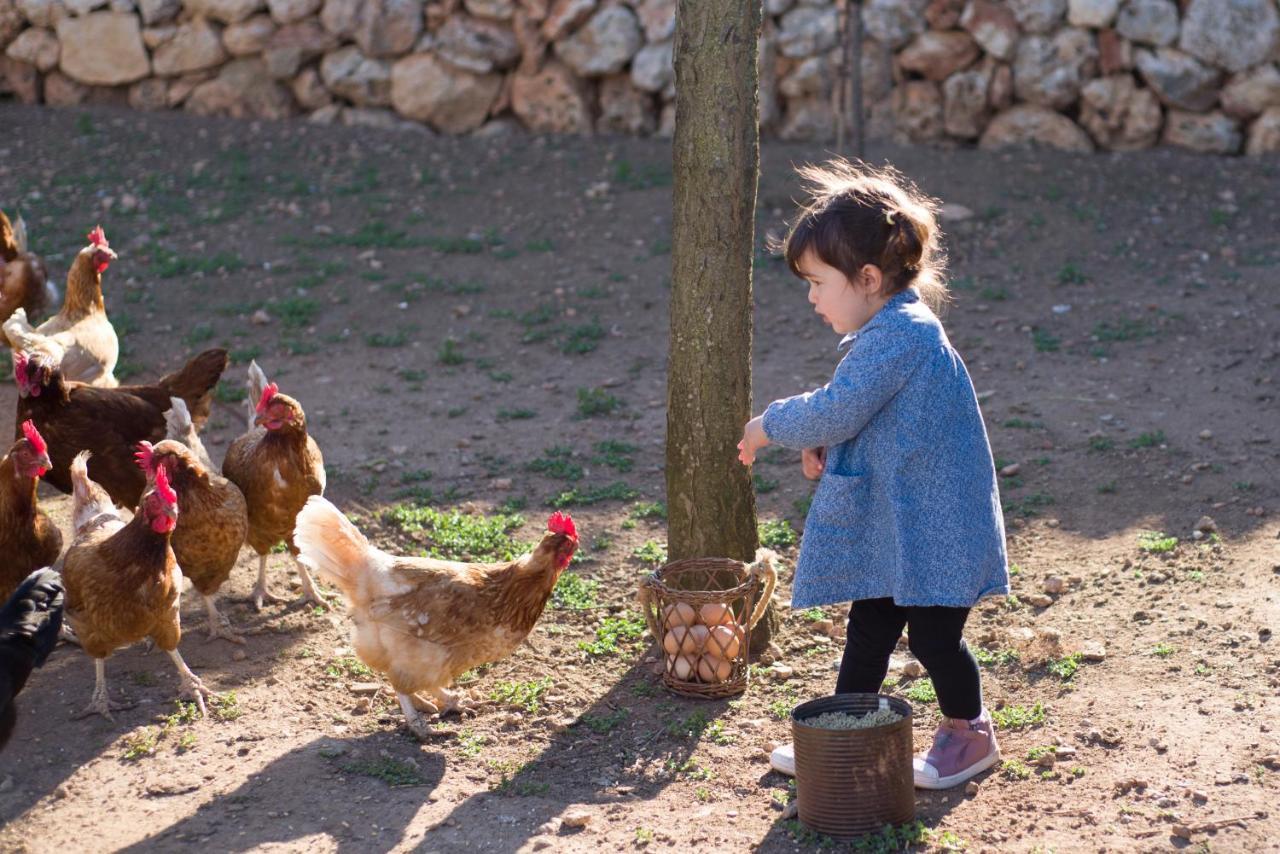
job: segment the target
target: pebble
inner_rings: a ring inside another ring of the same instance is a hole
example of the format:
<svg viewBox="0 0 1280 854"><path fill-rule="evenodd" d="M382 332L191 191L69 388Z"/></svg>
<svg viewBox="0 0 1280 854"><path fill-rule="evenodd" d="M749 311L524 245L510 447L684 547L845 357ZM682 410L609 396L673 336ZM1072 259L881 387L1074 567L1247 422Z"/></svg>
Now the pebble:
<svg viewBox="0 0 1280 854"><path fill-rule="evenodd" d="M257 309L250 318L251 323L258 326L267 325L272 322L272 318L264 309Z"/></svg>
<svg viewBox="0 0 1280 854"><path fill-rule="evenodd" d="M1057 576L1050 576L1043 580L1042 587L1046 593L1054 595L1059 595L1065 592L1068 587L1068 582L1062 578Z"/></svg>
<svg viewBox="0 0 1280 854"><path fill-rule="evenodd" d="M571 810L563 815L561 821L562 827L571 828L584 828L589 824L593 817L591 813L584 810Z"/></svg>
<svg viewBox="0 0 1280 854"><path fill-rule="evenodd" d="M1006 478L1013 477L1020 473L1021 468L1019 463L1012 463L1002 467L999 471L999 475Z"/></svg>
<svg viewBox="0 0 1280 854"><path fill-rule="evenodd" d="M1054 600L1052 597L1044 594L1035 593L1024 596L1023 600L1032 606L1038 608L1045 608L1053 604Z"/></svg>
<svg viewBox="0 0 1280 854"><path fill-rule="evenodd" d="M362 682L358 683L350 683L348 689L351 694L358 696L364 696L376 694L381 688L381 683L375 682Z"/></svg>
<svg viewBox="0 0 1280 854"><path fill-rule="evenodd" d="M904 663L902 667L902 672L904 676L911 678L918 678L924 675L925 671L922 665L918 661L910 660Z"/></svg>
<svg viewBox="0 0 1280 854"><path fill-rule="evenodd" d="M1216 523L1212 518L1206 515L1201 517L1194 526L1194 530L1203 533L1216 533L1218 530Z"/></svg>
<svg viewBox="0 0 1280 854"><path fill-rule="evenodd" d="M979 783L971 780L966 784L965 791L965 795L972 796L978 794L980 787Z"/></svg>
<svg viewBox="0 0 1280 854"><path fill-rule="evenodd" d="M1199 437L1203 441L1208 441L1212 439L1214 435L1212 431L1208 429L1200 430Z"/></svg>
<svg viewBox="0 0 1280 854"><path fill-rule="evenodd" d="M231 660L237 662L247 660L247 653L242 649L234 649L231 654Z"/></svg>
<svg viewBox="0 0 1280 854"><path fill-rule="evenodd" d="M768 671L771 677L777 680L782 681L788 680L794 676L794 668L779 662L772 665Z"/></svg>

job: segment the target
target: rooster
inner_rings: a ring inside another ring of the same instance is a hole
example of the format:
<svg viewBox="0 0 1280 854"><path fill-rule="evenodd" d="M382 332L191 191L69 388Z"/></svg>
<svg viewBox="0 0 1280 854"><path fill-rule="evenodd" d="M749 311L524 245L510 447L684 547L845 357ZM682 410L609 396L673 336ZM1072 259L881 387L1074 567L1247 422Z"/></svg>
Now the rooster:
<svg viewBox="0 0 1280 854"><path fill-rule="evenodd" d="M295 535L300 561L340 588L351 606L354 650L365 664L389 676L411 732L424 740L430 733L419 706L444 714L464 707L458 695L447 688L465 670L506 657L528 636L579 543L573 519L556 511L547 522L548 532L531 552L511 562L496 564L462 563L422 557L400 557L378 550L330 501L318 496L310 498L297 518Z"/></svg>
<svg viewBox="0 0 1280 854"><path fill-rule="evenodd" d="M0 601L7 599L22 581L34 570L53 565L61 552L62 535L59 529L39 507L36 494L37 481L51 466L45 441L33 423L28 420L21 424L22 437L16 440L0 463L0 556Z"/></svg>
<svg viewBox="0 0 1280 854"><path fill-rule="evenodd" d="M60 312L34 329L30 324L27 312L19 307L3 324L3 330L14 350L44 354L52 363L60 366L64 377L69 380L112 389L119 384L113 372L119 356L118 336L106 315L102 292L102 274L117 256L110 247L102 229L99 225L87 236L91 243L79 251L68 273L66 297Z"/></svg>
<svg viewBox="0 0 1280 854"><path fill-rule="evenodd" d="M254 426L229 446L222 468L223 475L240 489L248 505L249 530L247 541L259 556L259 572L253 595L254 607L261 611L264 601L277 602L283 601L268 592L266 582L267 556L275 545L283 541L295 559L298 554L293 537L295 519L309 497L323 493L327 481L320 448L307 433L305 412L296 400L279 392L276 383L269 383L262 391L255 408ZM317 590L305 566L297 562L297 568L306 601L324 609L329 606Z"/></svg>
<svg viewBox="0 0 1280 854"><path fill-rule="evenodd" d="M66 592L66 618L86 653L94 659L96 680L92 701L81 716L97 713L112 719L105 678L105 659L117 649L149 637L174 660L185 695L193 698L203 716L206 712L204 699L211 694L185 663L177 648L181 635L179 601L182 581L170 540L178 519L179 505L165 468L156 468L154 486L143 495L136 513L127 523L113 506L104 490L89 479L87 468L88 452L80 452L71 465L76 536L63 561L62 571Z"/></svg>
<svg viewBox="0 0 1280 854"><path fill-rule="evenodd" d="M62 583L57 573L50 569L40 569L25 579L0 610L0 750L7 742L17 720L13 700L24 686L32 670L41 666L52 651L58 639L63 617L64 595Z"/></svg>
<svg viewBox="0 0 1280 854"><path fill-rule="evenodd" d="M27 317L45 317L58 300L58 290L49 282L46 268L40 257L28 251L25 223L20 216L12 223L4 212L0 210L0 323L8 319L17 308L23 308Z"/></svg>
<svg viewBox="0 0 1280 854"><path fill-rule="evenodd" d="M161 441L166 435L165 411L169 409L171 397L181 397L202 424L210 409L212 393L229 359L224 349L210 349L195 356L180 370L162 378L154 384L100 388L65 380L59 367L42 354L15 353L15 377L19 390L18 421L31 419L50 443L52 466L43 478L62 492L72 492L69 468L73 456L84 449L94 452L91 476L105 488L115 502L127 508L136 506L146 484L145 475L136 467L131 451L139 441Z"/></svg>
<svg viewBox="0 0 1280 854"><path fill-rule="evenodd" d="M136 456L141 467L150 476L163 469L177 494L182 513L171 539L172 548L181 570L203 597L208 614L209 640L220 638L243 645L244 639L230 628L223 626L214 597L233 569L248 531L248 520L245 498L236 486L201 462L193 450L174 440L165 440L154 446L147 442L140 442Z"/></svg>

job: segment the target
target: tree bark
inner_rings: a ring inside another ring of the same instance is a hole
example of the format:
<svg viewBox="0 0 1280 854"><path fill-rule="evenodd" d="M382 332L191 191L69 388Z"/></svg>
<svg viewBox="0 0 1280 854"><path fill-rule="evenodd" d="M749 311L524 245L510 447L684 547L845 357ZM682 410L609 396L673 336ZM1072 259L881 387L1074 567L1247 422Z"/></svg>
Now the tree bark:
<svg viewBox="0 0 1280 854"><path fill-rule="evenodd" d="M673 146L674 194L666 468L668 507L668 549L672 559L714 556L753 561L758 542L751 472L737 461L736 444L751 413L752 281L755 208L759 160L757 48L761 25L760 0L678 0L675 42L676 118ZM760 633L768 643L767 621L761 620Z"/></svg>

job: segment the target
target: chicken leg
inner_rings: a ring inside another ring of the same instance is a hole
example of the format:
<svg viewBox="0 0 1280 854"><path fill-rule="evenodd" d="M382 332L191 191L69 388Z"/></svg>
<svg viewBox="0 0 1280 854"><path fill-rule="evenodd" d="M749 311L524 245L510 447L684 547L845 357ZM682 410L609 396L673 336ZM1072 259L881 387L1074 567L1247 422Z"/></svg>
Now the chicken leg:
<svg viewBox="0 0 1280 854"><path fill-rule="evenodd" d="M474 714L476 710L476 705L460 691L455 693L443 687L429 689L430 693L439 700L437 704L439 717L442 718L450 714L456 714L460 717L465 714Z"/></svg>
<svg viewBox="0 0 1280 854"><path fill-rule="evenodd" d="M413 695L407 694L397 691L396 694L405 717L406 724L412 733L421 741L425 741L431 738L432 733L425 717L416 707Z"/></svg>
<svg viewBox="0 0 1280 854"><path fill-rule="evenodd" d="M295 566L299 575L303 592L303 598L307 602L326 611L330 610L330 604L319 592L310 575L308 569L295 557Z"/></svg>
<svg viewBox="0 0 1280 854"><path fill-rule="evenodd" d="M90 704L75 717L84 718L94 714L99 714L114 722L111 711L132 708L130 704L111 703L107 689L105 675L105 659L95 657L95 687Z"/></svg>
<svg viewBox="0 0 1280 854"><path fill-rule="evenodd" d="M261 611L265 602L275 604L286 601L270 593L267 589L266 576L267 554L260 554L258 579L252 594L252 600L256 611Z"/></svg>
<svg viewBox="0 0 1280 854"><path fill-rule="evenodd" d="M208 623L209 631L208 640L213 640L221 638L230 642L242 645L246 643L244 637L234 631L228 623L224 625L222 618L217 608L215 597L211 595L203 595L208 615Z"/></svg>
<svg viewBox="0 0 1280 854"><path fill-rule="evenodd" d="M185 663L177 649L168 650L178 670L182 688L181 695L190 697L196 702L202 717L207 717L207 711L204 698L212 697L212 693L188 667Z"/></svg>

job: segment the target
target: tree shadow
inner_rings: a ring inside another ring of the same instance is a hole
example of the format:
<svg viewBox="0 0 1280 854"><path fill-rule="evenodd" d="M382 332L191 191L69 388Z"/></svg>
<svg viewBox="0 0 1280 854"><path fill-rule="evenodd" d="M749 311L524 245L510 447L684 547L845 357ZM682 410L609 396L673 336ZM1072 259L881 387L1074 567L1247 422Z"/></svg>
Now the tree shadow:
<svg viewBox="0 0 1280 854"><path fill-rule="evenodd" d="M418 749L407 761L393 758L392 751L403 754L405 737L387 732L345 739L320 738L282 755L249 777L237 790L213 797L187 817L120 851L127 852L188 851L192 842L211 841L218 850L232 852L256 850L265 845L289 843L306 845L305 839L327 837L336 842L338 851L360 852L392 848L443 778L446 760L437 752Z"/></svg>

